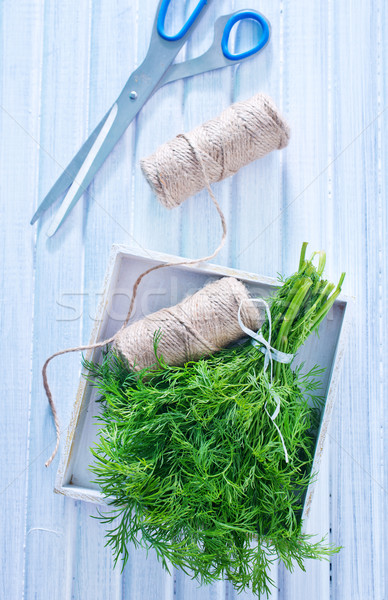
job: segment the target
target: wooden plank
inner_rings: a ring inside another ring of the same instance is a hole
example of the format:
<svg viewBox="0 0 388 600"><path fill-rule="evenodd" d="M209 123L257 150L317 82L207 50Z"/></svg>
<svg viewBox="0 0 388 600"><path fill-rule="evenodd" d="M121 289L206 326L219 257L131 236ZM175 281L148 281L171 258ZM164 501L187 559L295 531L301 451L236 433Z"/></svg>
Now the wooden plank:
<svg viewBox="0 0 388 600"><path fill-rule="evenodd" d="M202 585L197 581L191 578L187 575L182 574L181 572L176 570L175 573L175 598L182 598L192 600L196 599L211 600L223 600L225 597L225 582L221 581L211 585Z"/></svg>
<svg viewBox="0 0 388 600"><path fill-rule="evenodd" d="M378 191L377 200L378 204L377 225L379 244L379 253L377 258L378 314L379 346L378 360L379 370L379 387L376 391L380 401L380 409L376 416L378 423L376 429L376 443L380 442L380 447L377 451L375 463L376 470L374 475L379 485L380 491L380 501L374 507L375 526L381 528L381 536L383 540L388 540L388 526L387 519L382 515L386 515L386 493L388 489L388 446L386 405L385 401L387 389L388 371L388 339L386 333L388 329L388 296L386 292L386 283L388 279L388 251L387 247L388 227L388 206L386 201L388 190L388 150L386 142L388 127L387 107L388 101L388 55L386 51L386 42L388 30L388 5L381 0L377 4L377 51L377 72L378 112L380 116L377 124L378 166ZM388 553L384 544L383 549L379 546L378 551L382 553L382 572L379 584L382 589L382 597L388 593L388 586L387 579L383 577L388 571ZM374 376L376 373L376 365L374 365ZM370 228L374 227L371 221Z"/></svg>
<svg viewBox="0 0 388 600"><path fill-rule="evenodd" d="M276 151L245 167L232 178L231 236L232 246L229 258L231 266L248 270L270 276L275 276L281 269L281 237L279 228L282 223L277 219L282 207L282 173L288 150ZM272 31L270 42L260 55L239 65L236 70L233 99L235 101L246 99L260 92L267 94L273 99L279 110L283 114L282 83L282 55L283 33L282 16L277 5L268 1L262 2L259 9L270 22ZM254 28L251 32L251 43L255 38ZM248 34L246 27L242 33Z"/></svg>
<svg viewBox="0 0 388 600"><path fill-rule="evenodd" d="M112 552L110 548L105 547L104 526L97 519L99 513L97 507L91 504L83 502L77 502L77 530L75 534L75 541L74 558L71 570L73 581L71 597L78 600L98 598L100 593L104 599L117 600L123 597L122 576L119 563L115 569ZM66 498L65 502L71 504L72 500Z"/></svg>
<svg viewBox="0 0 388 600"><path fill-rule="evenodd" d="M136 241L131 233L133 226L131 214L133 210L132 175L134 126L130 125L99 170L88 189L88 198L85 203L84 223L85 245L85 302L84 325L86 335L90 334L95 308L99 301L102 282L112 243L123 242L136 246ZM138 4L121 1L92 3L90 53L90 75L89 128L91 132L118 96L132 71L138 66L137 45Z"/></svg>
<svg viewBox="0 0 388 600"><path fill-rule="evenodd" d="M273 235L273 231L266 230L266 226L273 221L280 209L281 174L284 151L273 153L245 167L233 177L230 183L230 207L229 221L233 226L230 237L229 263L234 266L274 277L279 270L281 256L280 249L280 238ZM280 80L282 32L278 8L268 1L264 1L259 9L271 24L271 39L266 48L257 56L240 64L235 71L233 94L233 101L244 100L259 92L267 93L281 109ZM244 23L236 33L236 50L240 51L254 45L257 38L257 27L253 24ZM274 564L270 571L270 576L275 584L271 591L270 598L274 600L278 597L278 565ZM237 593L227 581L227 599L237 598ZM238 596L249 599L254 597L251 590ZM245 8L239 3L238 9Z"/></svg>
<svg viewBox="0 0 388 600"><path fill-rule="evenodd" d="M124 571L122 599L131 599L144 598L144 600L152 600L155 598L170 599L174 599L174 584L173 567L170 568L171 575L163 569L157 558L155 551L152 549L147 552L145 549L131 547L129 549L129 559Z"/></svg>
<svg viewBox="0 0 388 600"><path fill-rule="evenodd" d="M136 241L141 247L164 251L179 255L180 243L181 212L178 208L171 211L167 210L158 202L141 172L139 160L150 155L161 145L183 130L183 122L181 108L183 100L183 81L178 81L161 88L151 97L141 111L136 120L133 138L133 153L130 159L132 182L132 195L133 209L131 215L131 231ZM153 0L145 0L139 4L138 13L137 63L141 62L145 56L148 48L157 3ZM184 22L184 3L173 2L167 14L165 25L166 31L177 32Z"/></svg>
<svg viewBox="0 0 388 600"><path fill-rule="evenodd" d="M337 261L348 271L346 286L356 296L356 309L353 342L350 346L339 395L341 401L334 416L333 441L331 446L332 484L332 538L345 547L332 562L332 598L355 597L380 599L385 598L383 560L385 542L381 522L386 496L381 488L381 428L386 422L383 410L382 375L375 357L381 338L378 301L380 269L378 257L386 251L386 232L375 230L379 223L378 140L378 50L379 13L363 3L346 1L336 6L333 35L333 89L334 143L333 188L337 199L333 235L336 245ZM354 36L358 37L358 43L353 46ZM362 32L358 26L363 23Z"/></svg>
<svg viewBox="0 0 388 600"><path fill-rule="evenodd" d="M131 174L130 163L132 152L132 131L130 127L115 147L93 180L86 195L83 227L85 240L84 249L82 334L83 342L87 344L94 323L96 306L99 302L102 283L112 242L122 239L129 240L129 227ZM135 65L137 6L120 0L91 3L89 66L88 81L84 86L89 88L88 97L88 130L92 130L116 99ZM111 548L105 546L105 526L97 520L98 508L88 503L79 502L78 509L73 575L74 579L73 596L81 600L101 597L114 600L124 597L123 577L120 564L115 568Z"/></svg>
<svg viewBox="0 0 388 600"><path fill-rule="evenodd" d="M0 487L1 507L1 526L0 556L2 564L7 566L0 571L0 596L4 598L22 598L23 592L25 521L26 467L30 455L28 442L30 399L33 287L34 265L33 247L34 233L29 224L33 204L36 200L37 170L39 151L36 141L39 136L41 40L43 28L41 19L43 2L22 2L17 5L3 2L0 7L0 36L3 60L0 81L0 129L3 142L0 146L0 185L1 193L0 214L1 231L0 252L0 279L2 294L0 307L2 370L2 418L0 448L2 481Z"/></svg>
<svg viewBox="0 0 388 600"><path fill-rule="evenodd" d="M74 503L52 494L58 457L48 471L44 465L55 444L55 435L51 416L41 382L41 367L47 356L57 350L80 342L80 309L79 294L82 290L82 201L53 239L47 240L46 231L57 205L46 214L38 225L36 257L33 356L32 366L33 372L31 405L30 460L28 475L27 518L27 535L25 543L25 597L72 597L74 546L76 526L76 512ZM37 200L42 198L80 145L87 132L87 87L89 60L89 4L84 2L70 7L65 3L54 4L46 3L41 18L44 28L40 98L41 112L39 180ZM71 404L70 399L74 396L76 379L79 372L79 356L75 354L56 360L49 369L49 378L62 427L65 431L70 414ZM71 296L74 311L67 308ZM38 111L33 116L38 121L40 115Z"/></svg>
<svg viewBox="0 0 388 600"><path fill-rule="evenodd" d="M182 115L183 131L188 132L208 120L218 116L232 102L232 84L233 66L202 74L184 80L184 92L182 106ZM206 256L212 253L218 245L221 239L222 232L220 220L207 190L203 189L200 193L186 200L179 209L181 216L180 246L179 251L181 255L193 258ZM230 4L221 11L218 3L213 3L209 8L199 27L194 31L188 42L186 58L190 58L200 55L209 47L213 40L213 25L217 17L231 9ZM230 206L230 180L225 180L212 186L215 195L218 199L228 221ZM224 247L212 261L217 264L227 264L231 237L230 231ZM210 92L217 89L217 93Z"/></svg>
<svg viewBox="0 0 388 600"><path fill-rule="evenodd" d="M310 242L308 253L324 248L328 250L330 261L330 223L327 218L328 176L325 170L329 161L328 116L329 99L328 94L328 3L303 2L298 4L285 0L283 7L284 40L283 45L283 106L291 125L291 140L286 152L282 206L277 221L269 230L273 235L277 229L281 241L282 253L282 272L289 273L294 270L303 240ZM292 575L282 566L280 567L279 598L293 600L300 598L307 589L312 598L330 598L330 562L306 561L304 574L296 565ZM329 471L327 457L322 463L309 521L307 533L316 534L315 541L329 535ZM329 279L335 276L328 263L327 272Z"/></svg>

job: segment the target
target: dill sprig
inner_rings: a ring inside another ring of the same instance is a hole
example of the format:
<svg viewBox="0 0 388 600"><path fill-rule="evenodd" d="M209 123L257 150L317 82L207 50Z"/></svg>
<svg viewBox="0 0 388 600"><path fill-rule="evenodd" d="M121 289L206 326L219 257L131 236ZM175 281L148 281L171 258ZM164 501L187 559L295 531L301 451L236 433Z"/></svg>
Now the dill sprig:
<svg viewBox="0 0 388 600"><path fill-rule="evenodd" d="M313 476L311 469L324 398L318 395L322 369L315 367L305 374L302 367L293 369L288 365L275 363L274 378L271 387L260 349L247 342L235 347L225 349L209 357L180 366L169 366L159 357L154 368L135 373L112 348L106 352L100 364L84 361L90 381L101 394L102 412L99 439L92 451L96 462L90 467L108 503L107 509L99 518L108 526L107 543L112 546L116 562L122 556L123 566L128 559L128 544L154 548L164 567L168 569L168 562L206 584L226 576L239 592L251 586L254 593L270 593L269 565L280 559L291 571L295 562L302 568L307 558L325 558L338 550L321 541L313 543L309 536L302 533L301 515L307 487ZM313 258L306 260L304 243L298 272L285 280L283 285L270 299L272 323L272 346L288 353L295 353L311 332L317 328L339 294L343 275L337 288L322 279L325 260L324 253L319 253L318 267L313 266ZM287 464L278 433L269 416L276 407L276 395L280 398L281 409L276 421L285 441L289 457ZM263 335L268 334L268 322L262 327ZM155 357L159 338L159 333L155 338Z"/></svg>

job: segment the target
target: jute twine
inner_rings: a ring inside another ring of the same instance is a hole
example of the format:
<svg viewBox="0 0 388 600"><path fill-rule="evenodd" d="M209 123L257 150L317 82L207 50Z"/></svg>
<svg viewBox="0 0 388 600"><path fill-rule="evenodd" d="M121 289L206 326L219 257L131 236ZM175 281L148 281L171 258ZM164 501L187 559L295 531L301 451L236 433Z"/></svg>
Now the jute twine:
<svg viewBox="0 0 388 600"><path fill-rule="evenodd" d="M58 351L45 360L42 370L43 384L53 416L56 432L56 446L51 456L45 464L47 468L56 455L60 441L60 426L56 408L48 381L47 372L48 365L55 357L72 352L102 348L114 342L122 354L128 353L130 360L139 365L141 356L148 357L153 350L153 338L147 337L148 347L140 352L138 341L137 354L132 351L129 333L123 333L131 316L140 282L150 273L165 267L195 264L211 260L219 253L225 242L227 229L225 217L209 185L234 173L243 165L287 144L289 135L288 127L279 114L272 100L260 93L249 100L235 104L225 111L220 116L187 134L181 134L157 150L154 156L141 161L143 172L153 188L159 201L166 207L171 208L178 205L187 197L206 187L221 220L222 236L220 243L212 254L201 258L157 265L143 272L134 283L128 313L120 330L112 337L91 345L79 346ZM193 311L185 314L186 308L180 307L170 320L163 321L163 332L166 336L160 351L169 354L173 338L172 328L177 328L176 338L186 344L185 356L193 358L215 351L236 339L235 322L221 333L224 316L216 315L217 308L230 317L230 311L221 300L206 304L217 322L211 330L213 337L202 335L197 319L200 313L205 319L204 312L200 311L194 299ZM230 291L222 290L233 304L234 318L237 323L238 295L236 288L237 279L234 283L229 283ZM247 323L251 323L253 329L257 323L257 314L252 307L245 316ZM197 333L192 329L193 324L198 327ZM188 330L182 335L183 327Z"/></svg>
<svg viewBox="0 0 388 600"><path fill-rule="evenodd" d="M236 103L227 108L217 117L196 128L184 136L179 136L159 147L154 154L140 161L142 171L161 204L168 208L176 207L186 199L203 189L205 185L204 171L209 183L217 182L235 173L242 167L276 149L281 149L289 143L289 128L271 98L263 94L257 94L248 100ZM194 146L203 159L203 169L192 152Z"/></svg>
<svg viewBox="0 0 388 600"><path fill-rule="evenodd" d="M242 337L242 331L238 321L238 312L241 305L241 317L250 329L257 331L261 326L259 309L250 300L249 294L245 286L234 277L225 277L207 285L194 294L173 307L165 308L153 313L121 330L115 338L114 346L121 356L125 358L134 370L140 370L155 365L156 359L153 345L154 333L160 330L162 334L158 344L157 352L168 365L180 365L190 360L195 360L213 353Z"/></svg>

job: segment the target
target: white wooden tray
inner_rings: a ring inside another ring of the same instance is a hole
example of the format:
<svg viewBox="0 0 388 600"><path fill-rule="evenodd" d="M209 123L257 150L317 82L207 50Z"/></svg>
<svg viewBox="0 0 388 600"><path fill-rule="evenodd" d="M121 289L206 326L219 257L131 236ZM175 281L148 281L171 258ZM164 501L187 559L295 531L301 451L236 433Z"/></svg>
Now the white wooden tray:
<svg viewBox="0 0 388 600"><path fill-rule="evenodd" d="M100 504L105 501L97 485L92 482L93 476L89 469L94 459L89 449L96 442L99 425L97 418L100 408L96 400L98 392L81 377L80 382L56 480L55 491L73 498ZM233 276L243 281L253 296L267 297L278 284L278 280L211 264L171 267L153 272L144 279L140 287L134 313L132 319L136 320L163 307L172 306L210 281L225 276ZM139 252L120 245L113 245L104 284L103 296L98 310L90 344L111 337L120 327L126 316L134 283L139 274L151 266L162 263L181 262L182 258L150 251ZM338 377L349 326L349 299L341 296L335 303L331 311L320 327L319 336L313 334L299 351L296 359L298 363L304 361L306 370L317 364L325 368L320 393L324 393L326 400L321 420L321 424L312 471L318 471L326 435L330 420ZM305 520L309 513L314 490L314 482L307 491L303 516ZM94 350L87 355L88 359L98 360L102 350Z"/></svg>

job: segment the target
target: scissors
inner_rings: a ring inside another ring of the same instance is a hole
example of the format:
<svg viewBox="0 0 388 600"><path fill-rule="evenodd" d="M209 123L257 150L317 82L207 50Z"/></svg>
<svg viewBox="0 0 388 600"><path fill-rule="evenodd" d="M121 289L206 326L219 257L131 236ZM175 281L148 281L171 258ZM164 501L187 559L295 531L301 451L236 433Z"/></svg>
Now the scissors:
<svg viewBox="0 0 388 600"><path fill-rule="evenodd" d="M193 11L178 33L170 35L165 32L165 18L171 0L159 0L147 54L143 62L130 76L118 98L94 130L45 197L32 218L31 225L35 223L60 195L68 190L48 230L48 236L52 236L67 217L74 206L86 190L94 176L127 128L153 93L165 84L184 78L237 63L257 53L266 46L270 37L270 24L264 16L252 10L245 10L221 16L214 23L214 39L210 48L199 57L172 65L174 59L197 25L212 0L199 0ZM229 47L230 34L234 25L245 19L255 20L260 25L260 35L257 44L252 48L239 53L232 52Z"/></svg>

